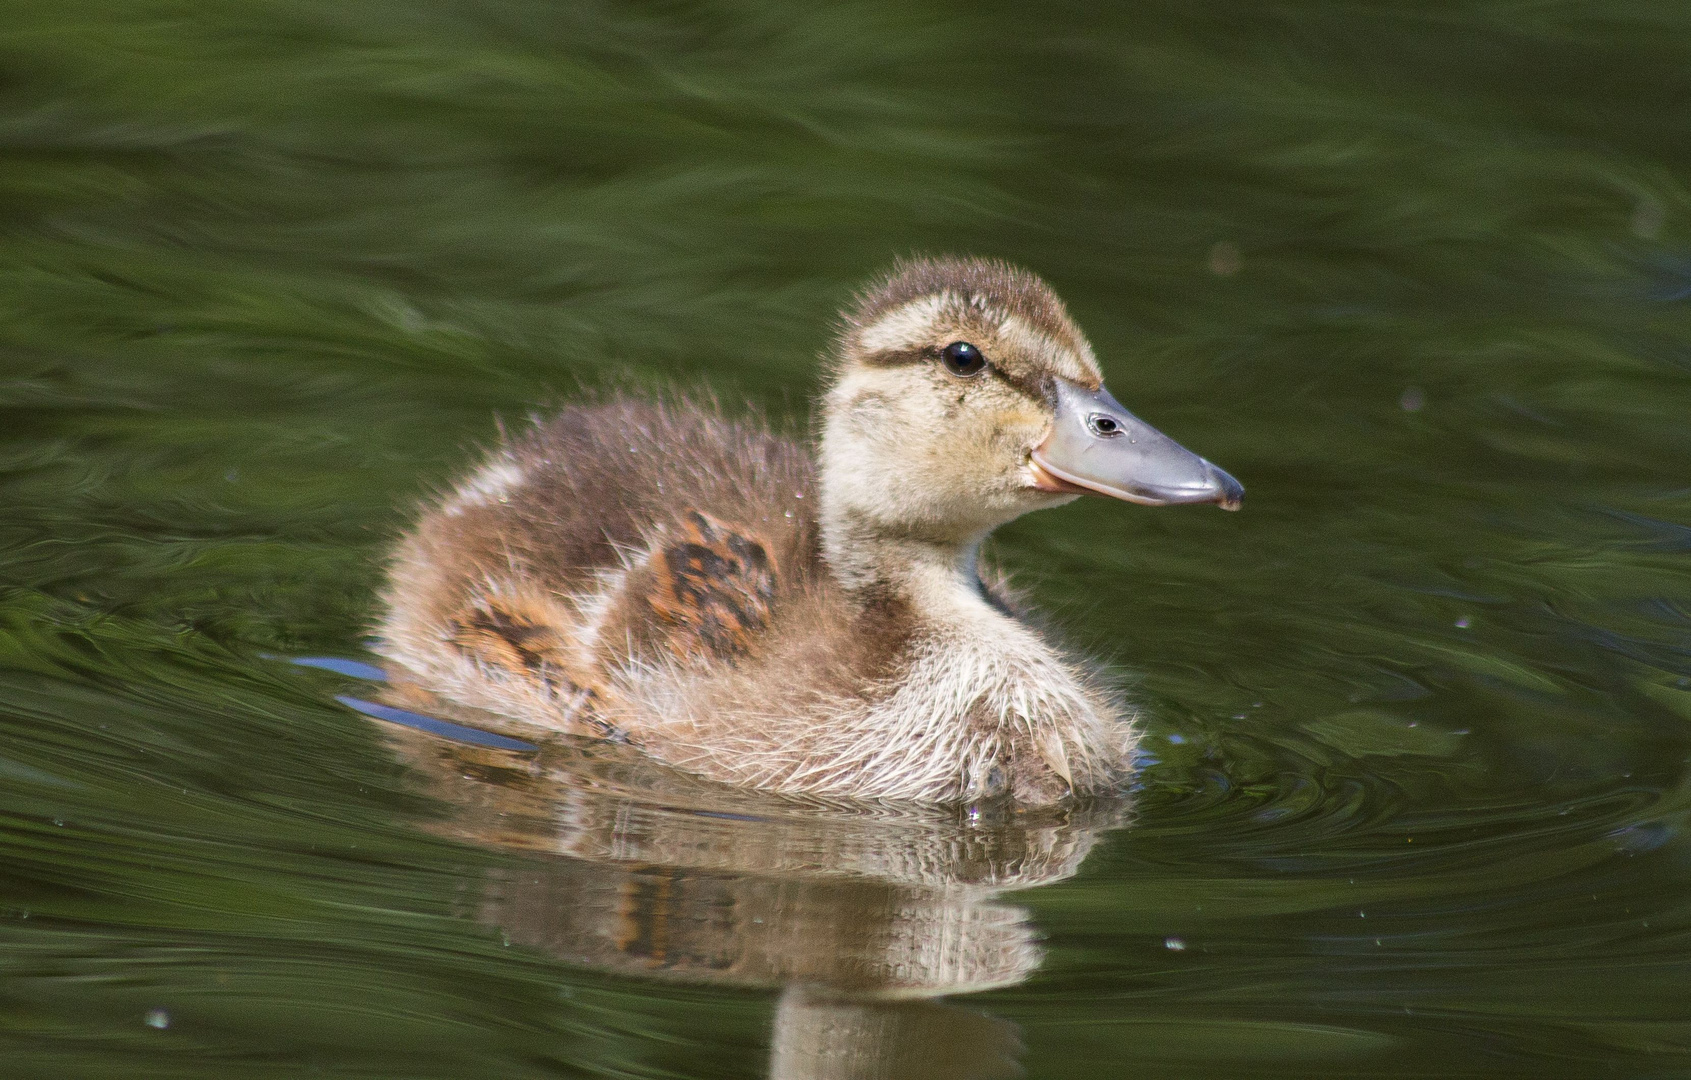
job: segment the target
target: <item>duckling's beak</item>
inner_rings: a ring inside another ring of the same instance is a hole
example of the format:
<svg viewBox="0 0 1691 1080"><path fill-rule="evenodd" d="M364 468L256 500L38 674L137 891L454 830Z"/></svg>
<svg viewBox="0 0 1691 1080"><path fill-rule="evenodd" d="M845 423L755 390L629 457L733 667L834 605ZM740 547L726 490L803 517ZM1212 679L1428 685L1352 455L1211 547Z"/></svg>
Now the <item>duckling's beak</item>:
<svg viewBox="0 0 1691 1080"><path fill-rule="evenodd" d="M1092 493L1148 505L1214 502L1226 510L1239 510L1245 490L1237 480L1130 413L1102 387L1092 391L1061 377L1056 382L1056 419L1052 433L1032 454L1037 487L1041 490Z"/></svg>

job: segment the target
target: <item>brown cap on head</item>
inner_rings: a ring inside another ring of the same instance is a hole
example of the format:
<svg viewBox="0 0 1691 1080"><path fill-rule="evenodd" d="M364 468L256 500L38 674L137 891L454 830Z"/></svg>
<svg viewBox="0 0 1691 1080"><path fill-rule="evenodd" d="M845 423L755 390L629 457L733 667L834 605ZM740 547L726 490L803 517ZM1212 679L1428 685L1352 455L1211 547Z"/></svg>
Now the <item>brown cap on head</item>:
<svg viewBox="0 0 1691 1080"><path fill-rule="evenodd" d="M1025 361L1048 361L1056 373L1096 386L1098 377L1091 347L1068 314L1060 298L1036 275L998 259L944 257L899 259L888 273L865 288L844 313L840 354L870 360L884 349L885 339L897 338L925 321L947 324L962 333L968 324L978 324L981 333L1005 334Z"/></svg>
<svg viewBox="0 0 1691 1080"><path fill-rule="evenodd" d="M1057 295L1037 275L998 259L947 257L898 259L887 274L857 294L856 303L845 313L848 324L854 327L865 327L883 315L916 299L949 292L965 303L992 308L1025 320L1029 325L1072 348L1084 341Z"/></svg>

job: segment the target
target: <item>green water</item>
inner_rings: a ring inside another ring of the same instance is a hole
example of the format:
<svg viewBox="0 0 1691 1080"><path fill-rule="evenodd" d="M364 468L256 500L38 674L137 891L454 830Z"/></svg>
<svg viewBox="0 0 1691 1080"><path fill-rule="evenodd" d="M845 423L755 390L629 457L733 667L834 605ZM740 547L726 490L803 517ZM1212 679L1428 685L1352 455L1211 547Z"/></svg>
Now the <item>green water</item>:
<svg viewBox="0 0 1691 1080"><path fill-rule="evenodd" d="M1052 1077L1691 1076L1691 120L1691 8L1679 2L953 4L545 3L538 0L4 0L0 14L0 1071L3 1077L747 1077L767 1074ZM414 504L508 425L583 386L689 384L802 425L832 313L866 274L908 251L998 254L1044 273L1090 333L1119 399L1245 482L1243 514L1085 503L1019 521L995 550L1083 645L1129 671L1148 714L1148 764L1131 804L1040 822L770 810L652 786L636 763L500 757L378 725L335 702L367 686L273 657L362 656L383 552Z"/></svg>

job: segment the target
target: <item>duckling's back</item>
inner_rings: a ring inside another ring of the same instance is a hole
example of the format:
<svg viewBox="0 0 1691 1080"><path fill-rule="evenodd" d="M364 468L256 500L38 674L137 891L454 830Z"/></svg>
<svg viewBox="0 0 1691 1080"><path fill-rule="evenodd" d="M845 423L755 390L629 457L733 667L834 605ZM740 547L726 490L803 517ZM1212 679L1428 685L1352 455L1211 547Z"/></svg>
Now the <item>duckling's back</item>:
<svg viewBox="0 0 1691 1080"><path fill-rule="evenodd" d="M618 685L637 672L730 666L759 648L772 622L794 596L823 593L815 523L815 483L809 456L796 442L696 405L623 399L570 408L494 453L424 516L396 551L386 597L389 611L381 630L384 652L457 700L587 733L617 735Z"/></svg>

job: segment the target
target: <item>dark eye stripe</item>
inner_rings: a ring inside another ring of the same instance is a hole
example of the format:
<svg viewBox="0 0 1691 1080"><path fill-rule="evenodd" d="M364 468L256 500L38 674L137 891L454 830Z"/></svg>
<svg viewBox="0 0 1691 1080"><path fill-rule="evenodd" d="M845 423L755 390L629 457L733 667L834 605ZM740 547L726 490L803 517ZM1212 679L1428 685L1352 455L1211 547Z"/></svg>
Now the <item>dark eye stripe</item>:
<svg viewBox="0 0 1691 1080"><path fill-rule="evenodd" d="M1052 396L1048 393L1052 376L1042 372L1022 374L1013 373L995 366L992 370L997 377L1031 400L1044 405Z"/></svg>
<svg viewBox="0 0 1691 1080"><path fill-rule="evenodd" d="M863 355L861 359L865 364L878 367L890 367L923 363L927 362L937 354L935 350L919 348L907 348L903 349L886 349Z"/></svg>
<svg viewBox="0 0 1691 1080"><path fill-rule="evenodd" d="M1014 373L995 365L990 365L986 376L1000 380L1034 402L1045 404L1049 397L1047 391L1052 375L1045 372ZM932 363L939 359L942 350L936 347L913 347L881 350L863 355L860 361L873 367L891 367Z"/></svg>

